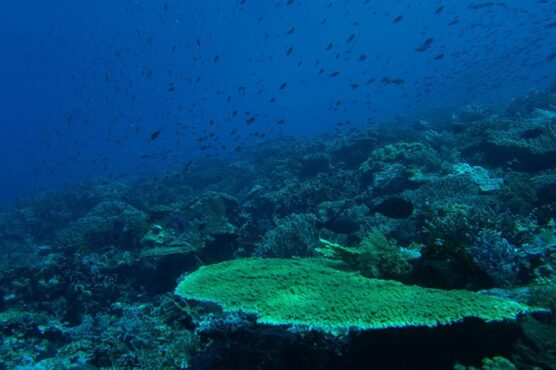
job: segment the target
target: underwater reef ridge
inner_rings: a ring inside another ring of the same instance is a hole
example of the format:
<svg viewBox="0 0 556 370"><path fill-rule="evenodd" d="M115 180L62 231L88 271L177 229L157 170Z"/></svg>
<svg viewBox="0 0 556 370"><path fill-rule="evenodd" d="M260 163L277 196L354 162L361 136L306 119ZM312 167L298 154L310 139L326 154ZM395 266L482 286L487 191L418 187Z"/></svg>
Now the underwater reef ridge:
<svg viewBox="0 0 556 370"><path fill-rule="evenodd" d="M464 107L458 112L440 113L404 118L396 124L375 124L346 133L308 138L277 137L245 148L233 158L197 158L162 175L122 180L92 180L23 200L0 212L0 369L535 369L556 369L556 102L556 92L537 90L509 102L501 111L479 106Z"/></svg>

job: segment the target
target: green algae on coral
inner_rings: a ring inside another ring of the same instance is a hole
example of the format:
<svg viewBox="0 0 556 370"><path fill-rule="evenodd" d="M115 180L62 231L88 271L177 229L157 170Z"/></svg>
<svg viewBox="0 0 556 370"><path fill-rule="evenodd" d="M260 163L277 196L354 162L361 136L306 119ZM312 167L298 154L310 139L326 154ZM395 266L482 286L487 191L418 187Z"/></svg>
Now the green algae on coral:
<svg viewBox="0 0 556 370"><path fill-rule="evenodd" d="M352 329L363 330L417 326L431 327L459 322L467 318L476 318L489 322L515 319L518 315L530 311L530 307L507 299L459 290L443 290L409 286L393 281L366 278L358 274L337 270L317 259L273 259L249 258L205 266L185 277L177 287L175 293L187 299L217 303L226 311L241 311L257 315L258 322L263 324L300 326L336 334Z"/></svg>

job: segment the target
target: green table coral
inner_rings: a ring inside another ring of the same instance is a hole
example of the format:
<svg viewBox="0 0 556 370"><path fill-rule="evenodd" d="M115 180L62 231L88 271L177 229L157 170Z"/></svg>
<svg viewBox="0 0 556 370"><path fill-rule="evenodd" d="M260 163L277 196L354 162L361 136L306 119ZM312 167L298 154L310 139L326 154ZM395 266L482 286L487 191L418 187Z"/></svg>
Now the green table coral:
<svg viewBox="0 0 556 370"><path fill-rule="evenodd" d="M366 278L357 274L338 270L318 259L274 259L248 258L205 266L186 276L177 287L175 293L187 299L217 303L226 311L241 311L257 315L259 323L274 325L292 325L337 334L352 330L367 330L399 327L448 325L472 317L481 319L487 322L514 319L520 314L532 310L528 306L506 299L459 290L443 290L409 286L393 281Z"/></svg>

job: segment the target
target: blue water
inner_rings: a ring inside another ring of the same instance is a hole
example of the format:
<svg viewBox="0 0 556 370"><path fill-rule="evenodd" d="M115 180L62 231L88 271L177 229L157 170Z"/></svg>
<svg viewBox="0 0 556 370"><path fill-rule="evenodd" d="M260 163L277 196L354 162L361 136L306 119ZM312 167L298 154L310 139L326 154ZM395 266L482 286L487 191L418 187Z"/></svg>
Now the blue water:
<svg viewBox="0 0 556 370"><path fill-rule="evenodd" d="M556 72L556 3L552 1L363 1L286 1L71 1L3 0L0 15L0 200L3 205L45 189L53 189L91 177L119 177L161 172L196 156L231 156L251 144L279 135L314 135L318 133L344 131L383 120L399 121L403 117L434 109L456 109L468 104L504 105L509 98L549 85ZM150 136L162 129L154 141Z"/></svg>

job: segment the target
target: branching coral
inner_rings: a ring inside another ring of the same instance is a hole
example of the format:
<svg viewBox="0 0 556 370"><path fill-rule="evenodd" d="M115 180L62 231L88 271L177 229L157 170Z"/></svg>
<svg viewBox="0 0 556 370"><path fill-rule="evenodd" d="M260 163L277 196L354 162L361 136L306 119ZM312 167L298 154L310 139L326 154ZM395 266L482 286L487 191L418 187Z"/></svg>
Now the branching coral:
<svg viewBox="0 0 556 370"><path fill-rule="evenodd" d="M408 260L417 258L420 256L418 252L399 247L391 242L381 233L377 230L372 230L360 243L357 247L347 247L321 239L323 246L315 250L325 257L341 262L350 268L359 272L364 276L376 278L398 278L410 272L412 267Z"/></svg>
<svg viewBox="0 0 556 370"><path fill-rule="evenodd" d="M318 244L318 233L315 225L316 219L313 215L293 214L278 222L277 227L267 232L255 251L256 256L275 257L310 256L314 254L314 249Z"/></svg>
<svg viewBox="0 0 556 370"><path fill-rule="evenodd" d="M474 246L466 250L471 257L476 266L488 275L492 280L494 284L505 286L510 285L516 280L519 269L518 251L516 247L512 245L497 232L490 230L482 230L478 235Z"/></svg>

